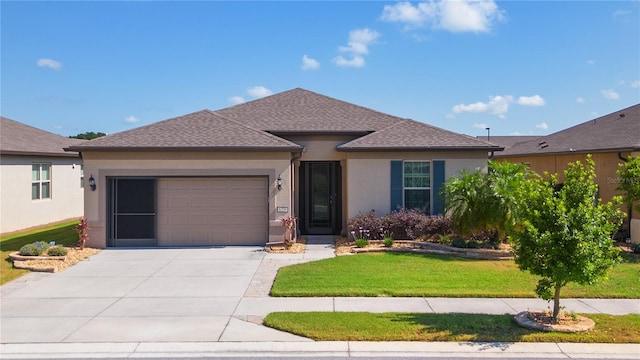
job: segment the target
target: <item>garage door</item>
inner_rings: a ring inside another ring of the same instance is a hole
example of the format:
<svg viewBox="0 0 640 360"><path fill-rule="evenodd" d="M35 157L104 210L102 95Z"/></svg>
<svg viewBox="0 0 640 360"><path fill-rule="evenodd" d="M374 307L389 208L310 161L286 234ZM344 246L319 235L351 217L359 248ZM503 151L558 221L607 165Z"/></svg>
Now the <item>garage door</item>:
<svg viewBox="0 0 640 360"><path fill-rule="evenodd" d="M158 246L197 246L220 245L264 245L268 239L267 182L266 178L172 178L157 180L158 201L157 214Z"/></svg>

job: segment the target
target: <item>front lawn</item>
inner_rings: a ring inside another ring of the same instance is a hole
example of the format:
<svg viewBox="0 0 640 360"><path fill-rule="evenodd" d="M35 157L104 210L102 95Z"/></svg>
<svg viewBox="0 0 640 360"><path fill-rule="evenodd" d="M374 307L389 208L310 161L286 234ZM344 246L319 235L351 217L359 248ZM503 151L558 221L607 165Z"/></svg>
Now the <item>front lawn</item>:
<svg viewBox="0 0 640 360"><path fill-rule="evenodd" d="M54 241L58 244L67 245L71 245L78 241L78 235L74 228L78 224L77 220L67 222L26 231L0 237L0 258L2 261L0 277L0 285L15 279L27 273L27 270L14 269L9 256L10 252L18 251L23 245L39 241L43 241L47 242Z"/></svg>
<svg viewBox="0 0 640 360"><path fill-rule="evenodd" d="M385 313L310 312L309 312L280 312L268 314L263 323L270 327L313 339L317 341L442 341L509 342L565 342L588 343L640 343L640 314L617 316L601 314L582 314L596 321L596 327L588 332L569 334L565 333L534 331L523 328L516 324L511 315L451 314Z"/></svg>
<svg viewBox="0 0 640 360"><path fill-rule="evenodd" d="M339 257L284 267L280 269L271 291L272 296L349 296L440 297L536 297L534 292L538 278L520 270L513 261L496 261L465 259L445 256L399 253L372 253ZM593 286L580 286L571 284L562 289L562 298L640 298L640 292L640 261L626 254L624 262L616 265L612 270L607 281Z"/></svg>

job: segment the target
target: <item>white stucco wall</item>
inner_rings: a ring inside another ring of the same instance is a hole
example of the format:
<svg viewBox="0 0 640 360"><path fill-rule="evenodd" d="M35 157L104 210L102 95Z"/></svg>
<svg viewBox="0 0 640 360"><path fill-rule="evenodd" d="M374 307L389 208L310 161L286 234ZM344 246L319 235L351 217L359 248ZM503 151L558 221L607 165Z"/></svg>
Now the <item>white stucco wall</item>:
<svg viewBox="0 0 640 360"><path fill-rule="evenodd" d="M390 206L390 168L391 160L418 160L424 161L445 160L445 179L456 175L464 168L469 170L486 169L487 163L487 154L483 152L452 152L448 153L430 152L414 152L382 153L378 152L364 153L348 153L346 174L347 178L347 213L349 218L356 216L360 213L368 212L373 209L380 215L385 215L391 211ZM432 194L432 198L436 195Z"/></svg>
<svg viewBox="0 0 640 360"><path fill-rule="evenodd" d="M85 177L94 176L97 187L96 191L91 191L89 187L85 187L85 216L91 225L89 244L95 247L105 247L107 233L106 226L108 213L106 196L107 184L107 177L128 176L142 176L159 177L178 176L182 177L199 176L269 176L269 241L280 240L282 232L279 219L292 214L291 193L290 153L254 152L242 152L238 153L222 152L197 153L193 152L151 152L143 153L105 152L101 153L85 152L83 155L85 167ZM283 206L290 208L288 213L278 213L276 209ZM279 175L282 179L282 190L277 190L277 179Z"/></svg>
<svg viewBox="0 0 640 360"><path fill-rule="evenodd" d="M5 233L70 219L83 217L83 191L81 187L81 166L82 162L81 158L58 157L15 156L3 155L0 161L0 232ZM51 198L47 199L31 200L32 163L51 163Z"/></svg>

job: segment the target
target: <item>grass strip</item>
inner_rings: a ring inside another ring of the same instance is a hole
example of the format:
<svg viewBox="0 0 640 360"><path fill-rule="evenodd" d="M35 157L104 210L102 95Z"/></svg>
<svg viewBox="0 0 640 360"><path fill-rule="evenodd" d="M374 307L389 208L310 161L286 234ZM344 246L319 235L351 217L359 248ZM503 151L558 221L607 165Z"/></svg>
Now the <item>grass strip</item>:
<svg viewBox="0 0 640 360"><path fill-rule="evenodd" d="M462 342L466 341L481 342L565 342L588 343L640 343L640 314L619 316L600 314L580 314L596 321L596 327L590 331L570 334L566 333L536 331L523 328L516 324L512 315L461 314L389 313L344 312L278 312L268 314L264 320L266 326L309 338L318 341L443 341Z"/></svg>
<svg viewBox="0 0 640 360"><path fill-rule="evenodd" d="M371 253L339 257L283 267L279 271L271 291L271 296L316 297L324 296L369 297L383 296L404 297L514 297L519 298L536 297L534 292L538 278L519 269L513 261L497 261L466 259L447 256L399 253ZM640 261L636 258L626 255L622 263L616 265L609 274L609 280L590 286L583 286L571 284L562 289L562 298L640 298L640 283L637 278L640 273Z"/></svg>
<svg viewBox="0 0 640 360"><path fill-rule="evenodd" d="M0 285L15 279L29 272L28 270L14 269L12 262L9 258L9 254L20 249L23 245L39 241L43 241L47 242L54 241L58 244L66 245L70 245L78 241L78 235L74 228L78 224L78 220L71 221L7 235L0 237L0 257L3 261L0 267Z"/></svg>

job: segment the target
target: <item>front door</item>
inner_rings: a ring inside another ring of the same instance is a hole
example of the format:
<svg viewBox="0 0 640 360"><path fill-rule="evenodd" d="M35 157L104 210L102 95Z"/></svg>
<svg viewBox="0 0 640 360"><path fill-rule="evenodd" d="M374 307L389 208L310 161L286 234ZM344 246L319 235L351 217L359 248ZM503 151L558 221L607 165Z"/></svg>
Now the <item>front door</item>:
<svg viewBox="0 0 640 360"><path fill-rule="evenodd" d="M339 234L341 230L341 212L342 208L341 191L341 168L339 162L301 162L300 171L300 187L301 191L300 202L301 207L300 211L301 229L304 234Z"/></svg>
<svg viewBox="0 0 640 360"><path fill-rule="evenodd" d="M153 246L157 245L156 234L156 180L147 178L109 178L108 201L109 212L108 225L108 240L107 245L111 247L122 247Z"/></svg>

